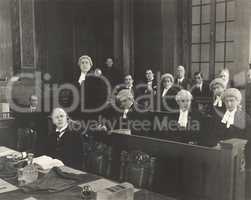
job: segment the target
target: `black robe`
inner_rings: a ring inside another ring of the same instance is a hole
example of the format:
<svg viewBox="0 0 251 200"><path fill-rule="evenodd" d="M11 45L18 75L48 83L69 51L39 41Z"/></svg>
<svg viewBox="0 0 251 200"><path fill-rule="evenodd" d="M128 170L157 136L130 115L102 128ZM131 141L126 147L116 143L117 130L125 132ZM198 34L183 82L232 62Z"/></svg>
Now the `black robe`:
<svg viewBox="0 0 251 200"><path fill-rule="evenodd" d="M163 92L164 89L162 87L161 91L159 95L160 95L161 105L161 111L170 112L176 112L178 109L178 105L175 99L175 97L180 90L180 88L176 86L172 86L166 93L164 97L162 96Z"/></svg>
<svg viewBox="0 0 251 200"><path fill-rule="evenodd" d="M108 95L108 89L105 83L102 79L102 76L100 77L95 76L93 71L89 72L88 72L84 81L82 81L81 86L78 81L80 76L80 72L76 73L71 83L74 85L79 95L80 99L79 103L76 109L69 113L72 118L77 118L77 119L81 118L84 114L82 113L88 113L87 110L94 109L98 108L103 105L106 104ZM63 99L67 99L63 103L64 107L66 107L72 104L73 100L73 94L66 89L67 90L61 91L62 95L61 95Z"/></svg>
<svg viewBox="0 0 251 200"><path fill-rule="evenodd" d="M188 122L186 127L181 127L178 123L180 113L179 112L173 113L169 113L167 114L169 126L167 131L160 132L158 135L162 138L184 143L188 143L191 142L195 144L202 144L203 138L208 125L207 124L207 117L199 112L190 110L188 114Z"/></svg>
<svg viewBox="0 0 251 200"><path fill-rule="evenodd" d="M251 125L251 120L249 116L247 116L245 112L240 110L237 110L234 117L234 124L227 128L226 124L222 123L221 121L224 115L223 113L223 116L216 114L212 116L211 121L207 122L211 125L210 127L210 131L208 131L207 140L207 146L216 146L219 141L228 139L237 138L244 139L248 141L248 142L245 149L246 154L246 158L247 168L251 168L251 148L250 141L251 133L250 135Z"/></svg>
<svg viewBox="0 0 251 200"><path fill-rule="evenodd" d="M201 90L197 87L195 86L191 88L191 93L193 96L193 100L192 105L193 109L195 109L203 113L204 114L206 114L209 109L212 109L210 108L211 104L211 97L212 95L210 89L209 90L209 85L205 82L203 82Z"/></svg>

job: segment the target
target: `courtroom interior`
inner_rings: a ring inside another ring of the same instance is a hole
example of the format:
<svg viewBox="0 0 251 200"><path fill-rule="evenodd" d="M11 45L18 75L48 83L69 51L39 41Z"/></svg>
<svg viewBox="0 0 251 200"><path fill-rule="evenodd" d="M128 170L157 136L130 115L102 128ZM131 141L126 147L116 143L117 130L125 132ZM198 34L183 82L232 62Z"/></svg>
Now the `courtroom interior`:
<svg viewBox="0 0 251 200"><path fill-rule="evenodd" d="M251 200L251 24L251 0L0 0L0 200L9 200L128 200Z"/></svg>

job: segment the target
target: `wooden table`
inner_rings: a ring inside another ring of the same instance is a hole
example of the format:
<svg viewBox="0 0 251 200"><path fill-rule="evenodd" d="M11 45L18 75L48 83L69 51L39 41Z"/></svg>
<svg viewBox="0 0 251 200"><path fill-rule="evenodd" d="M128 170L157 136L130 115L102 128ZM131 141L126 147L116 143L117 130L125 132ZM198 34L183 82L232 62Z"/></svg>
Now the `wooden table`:
<svg viewBox="0 0 251 200"><path fill-rule="evenodd" d="M76 174L85 174L88 176L88 180L91 180L93 177L93 181L84 182L70 189L61 192L55 193L44 193L40 192L33 194L24 193L21 189L17 188L16 190L6 193L4 193L0 194L0 199L3 200L58 200L80 200L81 189L85 184L90 185L93 190L96 191L103 189L110 186L116 185L117 183L107 179L91 174L64 166L60 168L66 172ZM175 199L171 198L155 193L145 190L135 189L134 198L136 200L173 200ZM6 156L8 152L10 153L14 153L15 151L11 149L4 147L0 146L0 158L2 154L2 156Z"/></svg>

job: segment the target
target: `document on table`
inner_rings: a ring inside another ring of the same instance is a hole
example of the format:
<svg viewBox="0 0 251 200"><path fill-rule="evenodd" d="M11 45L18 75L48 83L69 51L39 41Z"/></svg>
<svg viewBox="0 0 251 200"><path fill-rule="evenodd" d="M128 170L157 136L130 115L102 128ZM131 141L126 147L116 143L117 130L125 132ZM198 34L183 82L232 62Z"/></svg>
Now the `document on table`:
<svg viewBox="0 0 251 200"><path fill-rule="evenodd" d="M3 146L0 146L0 157L2 157L16 153L18 153L16 151Z"/></svg>
<svg viewBox="0 0 251 200"><path fill-rule="evenodd" d="M17 187L7 182L2 179L0 179L0 193L3 193L13 191L19 189Z"/></svg>
<svg viewBox="0 0 251 200"><path fill-rule="evenodd" d="M90 186L93 191L95 192L106 189L107 188L120 184L115 182L114 182L107 179L102 178L102 179L97 180L86 183L80 185L78 186L82 188L86 185ZM136 188L135 189L134 187L134 192L136 192L140 190Z"/></svg>

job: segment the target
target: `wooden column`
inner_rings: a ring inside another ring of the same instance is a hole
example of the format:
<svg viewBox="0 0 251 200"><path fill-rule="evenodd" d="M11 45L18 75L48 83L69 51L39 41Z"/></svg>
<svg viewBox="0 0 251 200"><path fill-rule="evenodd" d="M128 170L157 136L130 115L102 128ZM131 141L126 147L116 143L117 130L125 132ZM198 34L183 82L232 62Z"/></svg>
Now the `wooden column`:
<svg viewBox="0 0 251 200"><path fill-rule="evenodd" d="M250 52L249 43L250 39L251 11L251 1L249 0L236 0L236 4L235 9L236 7L235 14L235 36L234 34L235 48L234 52L235 56L235 66L232 70L231 68L231 73L234 74L238 73L242 71L246 71L248 69L249 65L248 65L250 60L249 55L250 57Z"/></svg>
<svg viewBox="0 0 251 200"><path fill-rule="evenodd" d="M134 61L134 55L133 48L134 50L133 39L133 1L131 0L114 0L114 56L116 65L118 65L122 70L124 74L133 73Z"/></svg>
<svg viewBox="0 0 251 200"><path fill-rule="evenodd" d="M13 63L12 52L12 48L11 27L11 15L10 11L11 1L9 0L3 0L5 1L0 1L0 80L2 81L8 79L12 74L13 70L12 69Z"/></svg>
<svg viewBox="0 0 251 200"><path fill-rule="evenodd" d="M14 47L15 49L13 53L15 62L14 65L16 69L15 71L24 72L31 72L35 71L37 64L37 51L36 47L35 20L35 0L14 0L12 3L12 29L13 33L12 37L14 42Z"/></svg>
<svg viewBox="0 0 251 200"><path fill-rule="evenodd" d="M177 65L177 59L178 61L180 56L177 48L176 43L178 37L177 32L177 7L178 3L177 0L172 0L168 1L164 0L161 0L161 8L162 28L162 38L163 42L162 51L162 64L161 71L162 73L166 72L173 73L174 65ZM175 57L176 59L173 58Z"/></svg>

